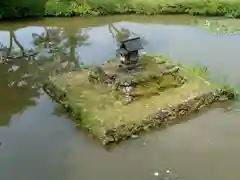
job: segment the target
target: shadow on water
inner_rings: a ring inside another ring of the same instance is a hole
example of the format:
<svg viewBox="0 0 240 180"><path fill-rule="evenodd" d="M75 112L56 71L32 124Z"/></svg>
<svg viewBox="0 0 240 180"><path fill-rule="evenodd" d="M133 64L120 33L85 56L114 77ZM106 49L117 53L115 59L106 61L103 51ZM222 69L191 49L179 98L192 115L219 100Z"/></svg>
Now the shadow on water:
<svg viewBox="0 0 240 180"><path fill-rule="evenodd" d="M221 110L228 110L231 104L216 105L212 110L202 112L190 117L181 119L168 125L160 131L148 133L136 140L131 140L121 143L117 148L105 149L77 130L61 108L50 100L41 90L41 83L50 75L67 71L87 65L99 64L114 57L117 43L121 40L132 35L141 35L145 51L162 55L181 61L185 64L193 64L198 61L207 66L215 74L224 71L233 82L240 78L239 69L239 48L240 36L217 35L196 27L188 25L197 17L183 16L174 17L170 16L149 17L139 16L113 16L115 17L77 18L59 18L10 23L5 22L0 25L0 76L0 92L1 100L0 127L0 179L16 179L20 180L31 179L39 180L46 179L70 180L81 179L110 179L169 179L173 176L172 172L176 172L183 180L211 180L235 179L240 177L239 171L235 168L240 165L236 160L237 152L240 148L234 139L239 135L238 129L239 123L239 112L226 113ZM216 159L221 162L217 166L213 166ZM207 138L212 139L213 143L209 146ZM173 170L169 176L168 168ZM203 134L201 129L203 125L205 129ZM213 169L219 174L212 174ZM13 173L8 173L10 168ZM143 145L146 140L147 144Z"/></svg>

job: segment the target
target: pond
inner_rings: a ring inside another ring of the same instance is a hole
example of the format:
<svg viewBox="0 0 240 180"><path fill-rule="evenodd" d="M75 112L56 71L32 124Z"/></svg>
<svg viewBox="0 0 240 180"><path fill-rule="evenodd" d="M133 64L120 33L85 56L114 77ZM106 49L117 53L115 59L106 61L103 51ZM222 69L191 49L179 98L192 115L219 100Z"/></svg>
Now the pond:
<svg viewBox="0 0 240 180"><path fill-rule="evenodd" d="M48 97L40 88L41 82L50 74L58 70L60 66L62 71L67 70L72 67L93 64L98 64L115 57L116 41L131 34L140 35L143 40L144 51L166 56L175 60L179 60L184 64L194 64L198 62L209 67L215 76L222 75L227 75L229 81L237 83L240 76L239 68L240 64L239 56L240 35L216 34L205 29L195 26L193 22L208 19L203 17L179 16L167 16L150 17L144 16L123 16L80 18L54 18L39 20L18 21L9 23L5 22L0 24L0 49L4 49L4 53L11 57L6 61L0 60L0 105L1 109L0 118L0 180L80 180L93 180L97 179L104 180L131 180L135 179L142 180L163 180L167 179L196 180L224 180L229 179L234 180L240 178L239 166L240 162L237 157L240 150L240 144L238 140L240 133L239 128L240 124L238 111L226 112L227 105L215 109L163 129L144 135L137 139L127 141L111 149L107 150L76 128L74 123L64 114L63 110ZM240 20L235 20L238 24Z"/></svg>

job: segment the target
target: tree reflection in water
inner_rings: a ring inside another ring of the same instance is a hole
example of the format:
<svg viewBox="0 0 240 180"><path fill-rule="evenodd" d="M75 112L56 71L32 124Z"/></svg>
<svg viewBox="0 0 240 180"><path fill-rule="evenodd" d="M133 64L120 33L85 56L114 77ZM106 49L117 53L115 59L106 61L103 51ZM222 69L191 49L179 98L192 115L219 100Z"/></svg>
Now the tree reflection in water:
<svg viewBox="0 0 240 180"><path fill-rule="evenodd" d="M32 33L32 41L33 49L29 50L24 49L23 42L19 42L19 41L15 34L16 31L12 30L9 31L9 45L5 46L0 41L0 56L4 56L5 58L0 59L0 76L2 77L0 83L0 91L1 97L0 107L2 107L0 117L0 125L7 125L12 116L12 115L23 112L27 107L36 105L35 99L39 98L41 82L50 75L71 70L82 65L79 49L80 47L89 45L88 39L89 39L87 32L82 29L72 29L67 27L63 28L57 27L43 27L44 31L41 33ZM118 43L119 41L130 37L131 36L136 34L125 28L116 28L113 24L109 24L109 32L113 35L113 39ZM143 44L145 44L145 38L141 37Z"/></svg>
<svg viewBox="0 0 240 180"><path fill-rule="evenodd" d="M80 66L80 61L76 51L82 46L87 45L86 41L87 41L89 37L85 31L79 30L75 33L69 34L62 28L54 27L44 27L44 32L40 34L32 33L34 50L25 50L22 44L16 39L15 31L11 30L9 33L9 47L5 46L0 41L0 75L1 79L0 84L0 88L1 100L0 105L1 109L0 118L0 125L7 125L13 114L22 113L27 107L36 105L36 98L39 98L40 92L41 82L46 78L53 73L65 72Z"/></svg>
<svg viewBox="0 0 240 180"><path fill-rule="evenodd" d="M137 33L133 32L126 28L122 27L121 27L118 29L115 25L111 23L111 24L108 25L108 29L111 34L113 38L113 39L118 46L120 42L120 41L125 40L131 37L134 37L139 36ZM147 44L147 40L143 37L141 35L141 41L143 46Z"/></svg>

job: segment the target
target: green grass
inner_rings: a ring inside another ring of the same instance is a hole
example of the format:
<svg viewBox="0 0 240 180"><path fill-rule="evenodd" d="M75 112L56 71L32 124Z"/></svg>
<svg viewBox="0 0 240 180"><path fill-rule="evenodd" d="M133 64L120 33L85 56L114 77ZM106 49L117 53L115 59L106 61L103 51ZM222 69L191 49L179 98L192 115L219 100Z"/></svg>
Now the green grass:
<svg viewBox="0 0 240 180"><path fill-rule="evenodd" d="M45 3L45 9L44 16L77 16L100 15L127 14L133 13L136 14L154 15L161 14L189 14L196 15L217 16L236 17L240 17L240 1L236 0L47 0ZM34 12L34 8L36 11L36 3L31 3L27 8L29 17L36 14L32 13L29 12ZM21 5L17 6L13 6L9 5L8 7L14 7L15 12L26 9L26 4L24 7ZM2 15L5 11L5 14L9 14L6 9L0 4L0 17L6 17ZM9 10L9 12L13 12L13 10ZM28 0L21 0L24 1L30 1Z"/></svg>
<svg viewBox="0 0 240 180"><path fill-rule="evenodd" d="M197 61L194 65L188 66L184 65L179 61L173 61L165 57L161 57L160 55L159 61L163 61L172 63L179 67L188 74L193 74L191 75L196 76L201 79L207 83L211 82L211 86L212 86L217 89L223 89L227 91L231 97L228 99L239 100L240 86L240 84L232 84L227 80L227 76L225 75L218 75L218 79L213 79L208 67L203 65L199 62ZM149 55L152 56L158 57L158 56L157 56L153 54Z"/></svg>
<svg viewBox="0 0 240 180"><path fill-rule="evenodd" d="M240 17L240 2L236 0L84 0L68 1L60 0L62 1L54 0L48 0L46 8L46 15L61 15L65 16L84 15L102 15L130 13L150 15L165 14L185 14L200 15L215 16Z"/></svg>

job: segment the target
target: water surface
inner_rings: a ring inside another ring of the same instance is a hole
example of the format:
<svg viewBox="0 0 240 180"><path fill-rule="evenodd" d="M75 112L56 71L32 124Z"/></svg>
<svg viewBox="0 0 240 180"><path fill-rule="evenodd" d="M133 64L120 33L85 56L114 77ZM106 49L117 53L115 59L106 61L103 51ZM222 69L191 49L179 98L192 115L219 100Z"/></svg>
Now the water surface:
<svg viewBox="0 0 240 180"><path fill-rule="evenodd" d="M106 150L100 145L75 128L74 124L62 111L60 107L41 91L40 84L48 75L56 71L60 63L63 71L69 67L93 64L99 64L115 56L116 40L132 34L140 35L144 44L144 51L166 56L186 64L193 64L197 62L208 66L215 76L219 74L226 74L231 82L237 82L240 77L239 67L240 63L239 56L240 35L216 34L192 25L193 21L206 19L187 16L158 16L154 17L136 16L114 16L112 17L78 18L58 18L11 23L5 22L0 24L0 48L11 48L5 51L12 59L0 62L0 108L0 140L2 144L0 148L0 180L55 180L92 180L96 179L105 180L130 180L134 179L145 180L159 179L163 180L167 178L187 180L236 180L240 178L238 154L240 147L238 140L240 133L239 128L240 124L239 117L240 113L236 111L227 113L221 108L206 112L198 116L156 132L149 133L136 140L129 140L110 150ZM24 55L23 51L27 54L37 53L32 56ZM159 172L159 176L154 176L154 172Z"/></svg>

